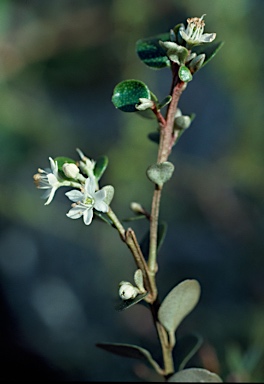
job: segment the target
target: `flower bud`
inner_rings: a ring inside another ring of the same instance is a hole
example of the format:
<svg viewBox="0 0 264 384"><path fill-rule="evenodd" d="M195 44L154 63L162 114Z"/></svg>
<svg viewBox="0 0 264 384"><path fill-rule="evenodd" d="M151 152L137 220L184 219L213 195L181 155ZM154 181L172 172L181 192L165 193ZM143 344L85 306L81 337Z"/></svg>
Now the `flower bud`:
<svg viewBox="0 0 264 384"><path fill-rule="evenodd" d="M139 98L139 101L140 103L136 105L136 109L140 111L142 111L150 108L150 109L154 107L155 103L151 100L146 98Z"/></svg>
<svg viewBox="0 0 264 384"><path fill-rule="evenodd" d="M136 202L131 202L130 207L131 210L136 213L141 214L145 214L145 211L144 208L141 206L142 205Z"/></svg>
<svg viewBox="0 0 264 384"><path fill-rule="evenodd" d="M62 167L62 169L66 177L70 178L75 179L78 177L79 173L79 168L75 165L77 164L71 163L64 163Z"/></svg>
<svg viewBox="0 0 264 384"><path fill-rule="evenodd" d="M119 295L122 300L126 300L133 299L139 294L139 290L130 283L128 282L123 281L120 283L119 294Z"/></svg>

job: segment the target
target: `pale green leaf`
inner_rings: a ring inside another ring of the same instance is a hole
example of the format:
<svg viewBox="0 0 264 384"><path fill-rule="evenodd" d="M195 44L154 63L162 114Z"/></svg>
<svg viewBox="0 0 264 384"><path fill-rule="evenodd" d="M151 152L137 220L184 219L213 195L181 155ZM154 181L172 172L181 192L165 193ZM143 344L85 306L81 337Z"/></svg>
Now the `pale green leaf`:
<svg viewBox="0 0 264 384"><path fill-rule="evenodd" d="M116 354L125 357L148 361L151 365L158 373L162 374L163 372L156 361L151 356L150 352L145 349L135 345L126 344L114 343L97 343L96 346L114 354Z"/></svg>
<svg viewBox="0 0 264 384"><path fill-rule="evenodd" d="M198 281L189 279L191 280L185 280L172 289L163 301L160 307L158 314L158 318L161 323L169 333L174 333L182 321L193 309L196 305L199 299L200 295L200 285Z"/></svg>
<svg viewBox="0 0 264 384"><path fill-rule="evenodd" d="M147 170L147 175L150 180L156 184L160 186L161 186L170 179L173 173L174 169L174 165L167 161L159 164L154 164L150 166Z"/></svg>
<svg viewBox="0 0 264 384"><path fill-rule="evenodd" d="M173 375L168 379L168 382L188 382L197 383L201 382L214 383L218 383L222 382L222 379L216 374L209 371L205 369L197 368L190 368L180 371Z"/></svg>
<svg viewBox="0 0 264 384"><path fill-rule="evenodd" d="M105 196L104 201L107 205L111 205L110 204L113 198L114 194L114 187L111 185L107 185L103 187L102 190L104 190L106 194L106 198Z"/></svg>

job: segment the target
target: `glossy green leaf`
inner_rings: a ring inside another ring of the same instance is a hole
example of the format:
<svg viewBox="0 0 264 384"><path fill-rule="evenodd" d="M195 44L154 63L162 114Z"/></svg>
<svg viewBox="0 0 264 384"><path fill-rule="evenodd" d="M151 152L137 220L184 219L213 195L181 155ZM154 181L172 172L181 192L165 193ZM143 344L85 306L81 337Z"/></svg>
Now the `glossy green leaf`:
<svg viewBox="0 0 264 384"><path fill-rule="evenodd" d="M224 42L217 42L208 44L204 45L201 45L193 48L192 51L197 53L197 55L204 53L205 55L206 56L204 61L202 67L208 63L218 52L222 47L224 44Z"/></svg>
<svg viewBox="0 0 264 384"><path fill-rule="evenodd" d="M176 371L184 369L184 368L188 362L194 355L199 349L201 347L203 340L201 336L199 335L193 334L189 334L178 339L174 349L173 352L175 369Z"/></svg>
<svg viewBox="0 0 264 384"><path fill-rule="evenodd" d="M190 71L186 66L182 65L183 66L180 66L178 73L180 79L184 82L188 82L192 80L192 75Z"/></svg>
<svg viewBox="0 0 264 384"><path fill-rule="evenodd" d="M136 80L130 79L132 80L127 80L123 81L116 85L113 92L112 101L115 107L125 112L134 112L138 111L135 106L139 103L139 98L144 98L151 99L151 95L148 88L142 81Z"/></svg>
<svg viewBox="0 0 264 384"><path fill-rule="evenodd" d="M152 132L148 134L148 138L153 142L159 144L160 138L160 133L158 132Z"/></svg>
<svg viewBox="0 0 264 384"><path fill-rule="evenodd" d="M156 184L160 186L161 186L170 179L173 173L174 169L174 165L168 161L158 164L154 164L149 167L146 172L149 179Z"/></svg>
<svg viewBox="0 0 264 384"><path fill-rule="evenodd" d="M167 229L167 224L166 222L162 222L158 224L158 228L157 247L157 252L159 251L164 241L166 235ZM140 243L140 245L143 255L147 258L149 254L149 240L150 232L148 231Z"/></svg>
<svg viewBox="0 0 264 384"><path fill-rule="evenodd" d="M53 160L56 161L58 164L58 170L62 172L63 172L62 168L65 163L72 163L76 164L76 161L70 158L62 156L58 157L57 157Z"/></svg>
<svg viewBox="0 0 264 384"><path fill-rule="evenodd" d="M108 165L108 157L106 156L101 156L96 162L94 169L94 174L97 180L101 180L100 179L105 171Z"/></svg>
<svg viewBox="0 0 264 384"><path fill-rule="evenodd" d="M148 292L145 293L137 295L134 299L132 299L119 301L115 309L118 311L122 311L125 310L138 303L142 300L147 296Z"/></svg>
<svg viewBox="0 0 264 384"><path fill-rule="evenodd" d="M150 352L145 349L138 346L129 344L113 343L97 343L96 346L109 352L123 357L132 358L142 360L149 362L156 372L161 373L162 373L162 371L158 364L152 357L150 353Z"/></svg>
<svg viewBox="0 0 264 384"><path fill-rule="evenodd" d="M190 368L180 371L173 375L168 379L168 382L186 382L197 383L201 382L212 383L217 383L222 382L222 379L216 374L209 371L205 369L199 368Z"/></svg>
<svg viewBox="0 0 264 384"><path fill-rule="evenodd" d="M200 295L200 291L201 291L199 282L193 279L189 279L183 281L173 288L165 298L161 304L159 309L158 316L159 320L165 328L170 334L174 333L182 321L194 308L198 302Z"/></svg>
<svg viewBox="0 0 264 384"><path fill-rule="evenodd" d="M172 98L172 97L173 96L169 95L167 96L159 103L158 104L158 108L160 109L164 107L170 103Z"/></svg>
<svg viewBox="0 0 264 384"><path fill-rule="evenodd" d="M141 61L148 66L154 69L159 69L170 66L170 61L167 56L166 51L160 46L159 41L170 41L170 33L165 33L154 36L138 40L136 44L136 51Z"/></svg>

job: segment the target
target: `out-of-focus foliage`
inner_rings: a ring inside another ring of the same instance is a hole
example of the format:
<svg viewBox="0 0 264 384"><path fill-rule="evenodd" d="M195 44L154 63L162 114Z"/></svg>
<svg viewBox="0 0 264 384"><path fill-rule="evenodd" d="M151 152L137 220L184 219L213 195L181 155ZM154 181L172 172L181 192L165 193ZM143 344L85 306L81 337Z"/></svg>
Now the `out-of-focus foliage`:
<svg viewBox="0 0 264 384"><path fill-rule="evenodd" d="M183 115L195 113L197 117L176 146L171 158L175 166L174 177L165 185L160 217L168 221L167 237L160 251L158 281L161 297L165 297L177 280L197 278L202 288L201 300L193 313L178 330L180 336L195 331L202 334L206 342L192 360L225 378L253 381L263 380L264 362L263 307L264 293L263 272L264 188L263 82L262 77L264 26L262 20L264 4L261 0L170 0L28 1L2 0L0 4L0 138L1 183L0 204L1 216L0 255L1 297L1 357L3 364L1 378L35 379L40 378L78 380L152 380L151 371L140 363L120 360L95 348L97 342L114 342L137 344L147 348L159 362L156 335L144 306L138 305L121 313L114 310L120 280L130 280L135 270L132 259L114 230L98 221L88 228L80 221L69 220L65 215L70 206L62 191L58 191L55 200L47 208L33 184L32 176L39 167L48 167L48 157L65 156L75 159L77 147L96 160L102 155L108 155L109 165L101 180L101 186L111 184L116 188L112 206L121 218L130 217L129 203L137 200L149 211L153 185L146 177L146 169L156 161L156 145L146 137L156 129L152 121L116 110L111 103L112 91L117 83L128 78L135 78L145 82L161 101L169 94L170 70L156 71L148 68L136 57L135 42L142 38L165 32L188 17L205 15L206 31L213 32L226 43L216 57L196 75L184 93L180 105ZM131 222L138 234L147 230L143 221Z"/></svg>

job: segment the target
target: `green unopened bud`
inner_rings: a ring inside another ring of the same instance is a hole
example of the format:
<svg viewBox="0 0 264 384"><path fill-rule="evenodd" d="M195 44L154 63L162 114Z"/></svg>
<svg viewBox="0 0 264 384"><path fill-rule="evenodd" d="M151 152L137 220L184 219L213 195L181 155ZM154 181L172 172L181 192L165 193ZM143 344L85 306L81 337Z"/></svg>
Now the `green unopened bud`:
<svg viewBox="0 0 264 384"><path fill-rule="evenodd" d="M186 116L179 116L175 118L174 125L174 130L183 130L189 128L190 124L191 124L191 118L189 116L185 115Z"/></svg>
<svg viewBox="0 0 264 384"><path fill-rule="evenodd" d="M203 65L204 61L206 57L206 55L205 54L201 54L192 59L192 60L189 65L189 70L190 68L191 73L194 73L198 71Z"/></svg>
<svg viewBox="0 0 264 384"><path fill-rule="evenodd" d="M145 211L144 208L141 206L142 205L136 202L131 202L130 207L133 212L140 214L145 214Z"/></svg>
<svg viewBox="0 0 264 384"><path fill-rule="evenodd" d="M166 42L159 41L160 46L166 50L167 55L171 61L172 61L180 65L185 63L187 58L189 54L188 50L184 47L175 43L175 42L166 41Z"/></svg>
<svg viewBox="0 0 264 384"><path fill-rule="evenodd" d="M78 177L79 173L80 172L78 167L73 163L64 163L62 167L62 169L66 177L70 178L75 179Z"/></svg>

